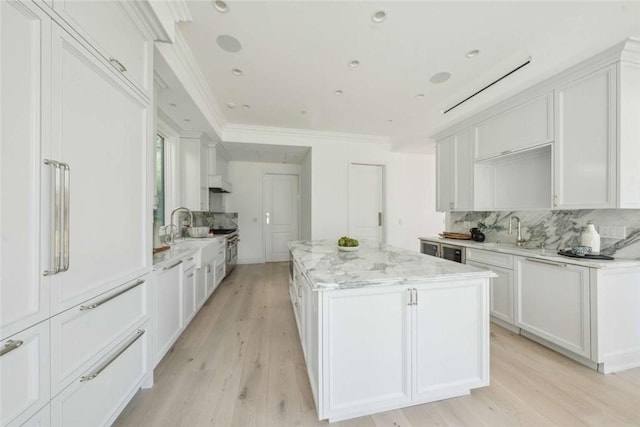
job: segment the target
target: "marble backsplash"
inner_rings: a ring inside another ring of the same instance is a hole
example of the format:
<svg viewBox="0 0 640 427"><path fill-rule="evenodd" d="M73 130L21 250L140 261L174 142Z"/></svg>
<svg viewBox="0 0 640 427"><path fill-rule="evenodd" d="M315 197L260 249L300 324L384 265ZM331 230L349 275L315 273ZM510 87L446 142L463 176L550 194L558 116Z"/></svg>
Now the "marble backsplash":
<svg viewBox="0 0 640 427"><path fill-rule="evenodd" d="M589 221L597 227L603 226L617 226L626 227L626 239L601 238L601 253L607 255L623 258L640 259L640 210L600 209L602 210L580 210L485 212L454 212L446 214L446 230L456 232L468 232L470 227L477 227L480 221L488 227L483 232L486 236L486 242L497 242L514 245L516 237L516 224L514 220L513 234L508 234L510 217L515 216L521 219L522 234L527 246L538 247L543 244L548 249L556 249L579 245L581 235ZM467 221L471 224L465 227Z"/></svg>
<svg viewBox="0 0 640 427"><path fill-rule="evenodd" d="M238 228L238 213L199 211L193 211L195 226L209 226L210 228L221 229L229 229Z"/></svg>

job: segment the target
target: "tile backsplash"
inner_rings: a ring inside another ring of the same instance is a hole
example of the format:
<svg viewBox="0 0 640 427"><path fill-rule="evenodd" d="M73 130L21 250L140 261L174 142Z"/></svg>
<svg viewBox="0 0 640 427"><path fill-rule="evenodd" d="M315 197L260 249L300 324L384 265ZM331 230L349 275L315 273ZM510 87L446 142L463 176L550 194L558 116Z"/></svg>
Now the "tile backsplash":
<svg viewBox="0 0 640 427"><path fill-rule="evenodd" d="M238 213L221 212L193 211L195 226L209 226L210 228L221 229L230 229L238 227Z"/></svg>
<svg viewBox="0 0 640 427"><path fill-rule="evenodd" d="M640 258L640 210L602 209L598 210L579 210L488 212L454 212L446 214L446 231L468 232L470 227L476 227L480 221L489 228L483 230L487 242L497 242L509 244L515 243L516 235L516 224L514 220L514 231L512 235L508 234L510 217L515 216L520 217L522 228L522 235L528 246L539 246L543 243L547 249L555 249L579 245L581 234L585 229L588 222L592 222L598 230L602 226L611 226L626 227L626 237L622 239L601 238L601 253L621 258ZM471 224L465 227L467 221Z"/></svg>

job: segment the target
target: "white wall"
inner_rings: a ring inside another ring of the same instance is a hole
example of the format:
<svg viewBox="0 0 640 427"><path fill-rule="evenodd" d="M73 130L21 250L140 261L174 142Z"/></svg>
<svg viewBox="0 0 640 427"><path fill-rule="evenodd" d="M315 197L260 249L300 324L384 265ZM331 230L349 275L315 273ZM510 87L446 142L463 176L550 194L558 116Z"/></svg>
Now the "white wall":
<svg viewBox="0 0 640 427"><path fill-rule="evenodd" d="M310 240L312 235L312 153L313 149L310 149L304 159L301 166L300 181L300 205L301 209L300 228L300 240Z"/></svg>
<svg viewBox="0 0 640 427"><path fill-rule="evenodd" d="M417 238L421 236L433 236L444 230L444 214L435 212L435 156L430 154L416 154L392 152L382 144L324 142L313 145L312 162L312 236L314 240L324 239L337 240L340 236L348 234L348 171L350 162L372 163L385 165L387 244L415 251L419 249Z"/></svg>
<svg viewBox="0 0 640 427"><path fill-rule="evenodd" d="M301 165L289 164L277 164L231 161L228 165L228 178L233 186L233 192L226 195L226 212L238 212L238 223L240 234L240 241L238 247L238 263L261 263L265 260L262 193L263 193L263 177L265 173L274 173L301 174Z"/></svg>

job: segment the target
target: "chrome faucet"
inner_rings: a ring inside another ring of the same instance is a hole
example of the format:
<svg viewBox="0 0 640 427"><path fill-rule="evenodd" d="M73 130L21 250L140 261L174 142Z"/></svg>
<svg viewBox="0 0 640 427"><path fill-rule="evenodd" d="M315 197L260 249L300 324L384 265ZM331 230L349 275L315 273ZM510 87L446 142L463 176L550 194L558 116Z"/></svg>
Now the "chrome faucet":
<svg viewBox="0 0 640 427"><path fill-rule="evenodd" d="M520 218L516 216L512 216L510 219L509 224L509 234L512 234L512 223L514 219L517 220L517 229L516 246L522 246L525 241L522 237L521 230L521 223Z"/></svg>
<svg viewBox="0 0 640 427"><path fill-rule="evenodd" d="M181 231L183 227L180 227L174 223L174 214L180 211L185 211L189 214L190 218L189 226L193 226L194 220L192 211L187 208L183 207L179 207L174 209L171 213L170 218L170 225L166 227L170 228L170 241L173 243L175 240L175 232L179 230Z"/></svg>

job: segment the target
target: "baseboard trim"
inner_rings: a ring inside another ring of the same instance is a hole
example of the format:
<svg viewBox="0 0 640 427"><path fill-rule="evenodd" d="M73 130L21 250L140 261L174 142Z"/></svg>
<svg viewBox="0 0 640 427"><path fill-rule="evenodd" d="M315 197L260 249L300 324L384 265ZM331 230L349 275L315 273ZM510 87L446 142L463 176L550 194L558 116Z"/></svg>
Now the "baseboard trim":
<svg viewBox="0 0 640 427"><path fill-rule="evenodd" d="M237 263L240 264L261 264L265 263L265 258L240 258Z"/></svg>

